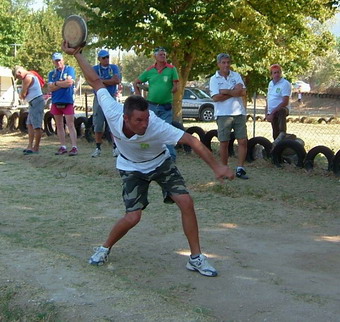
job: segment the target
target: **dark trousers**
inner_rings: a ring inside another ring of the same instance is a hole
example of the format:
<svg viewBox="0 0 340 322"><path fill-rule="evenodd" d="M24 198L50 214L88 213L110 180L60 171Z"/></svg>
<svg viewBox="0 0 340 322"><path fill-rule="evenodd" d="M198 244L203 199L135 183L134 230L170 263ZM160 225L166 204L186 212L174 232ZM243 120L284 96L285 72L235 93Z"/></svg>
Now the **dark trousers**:
<svg viewBox="0 0 340 322"><path fill-rule="evenodd" d="M286 133L287 129L287 125L286 118L289 114L289 111L287 107L283 107L285 108L281 108L275 115L271 123L272 127L273 140L274 139L275 140L281 132L282 132Z"/></svg>

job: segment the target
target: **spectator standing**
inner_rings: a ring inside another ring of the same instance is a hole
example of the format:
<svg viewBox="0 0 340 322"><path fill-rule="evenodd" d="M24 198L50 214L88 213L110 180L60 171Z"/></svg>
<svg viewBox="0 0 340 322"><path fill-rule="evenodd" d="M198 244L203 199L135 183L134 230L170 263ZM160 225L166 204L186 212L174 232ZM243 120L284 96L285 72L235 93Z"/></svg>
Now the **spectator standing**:
<svg viewBox="0 0 340 322"><path fill-rule="evenodd" d="M170 124L172 123L173 119L172 111L173 95L178 89L178 83L179 79L176 67L167 63L167 56L166 50L162 47L157 47L154 51L154 57L156 62L145 70L134 82L134 87L136 95L141 95L139 84L148 82L148 89L147 100L149 105L149 109L166 122ZM176 151L174 145L167 145L172 159L176 162Z"/></svg>
<svg viewBox="0 0 340 322"><path fill-rule="evenodd" d="M121 82L121 78L120 73L118 66L114 64L110 64L110 60L109 51L103 49L98 52L98 58L99 64L93 66L94 69L112 97L116 98L117 93L117 85ZM97 97L95 92L95 95L93 105L93 120L95 136L96 148L91 157L99 157L101 154L101 147L103 139L103 135L105 123L105 117L101 107L98 102ZM113 139L113 156L117 156L119 152L118 152Z"/></svg>
<svg viewBox="0 0 340 322"><path fill-rule="evenodd" d="M231 58L229 54L221 53L217 57L217 63L219 70L210 78L210 89L211 95L215 103L215 112L214 114L217 121L218 131L218 138L220 142L220 146L219 150L222 163L226 165L228 164L229 154L228 149L232 128L238 143L238 161L236 171L236 177L243 179L248 179L245 169L244 164L247 152L247 139L246 116L246 110L243 102L243 98L246 94L246 90L245 85L239 73L231 70Z"/></svg>
<svg viewBox="0 0 340 322"><path fill-rule="evenodd" d="M58 137L61 145L57 152L54 154L59 155L67 154L70 156L74 156L78 154L77 141L77 136L74 123L74 85L76 76L74 68L65 64L61 53L56 52L52 54L52 58L55 69L48 74L48 89L52 94L52 99L51 112L54 116L56 123ZM71 151L67 151L65 134L64 123L64 116L68 128L72 146Z"/></svg>
<svg viewBox="0 0 340 322"><path fill-rule="evenodd" d="M141 96L131 96L124 102L124 107L113 99L82 54L79 49L68 48L66 41L63 45L63 50L70 54L74 54L89 84L93 87L97 94L98 100L103 110L113 135L117 138L116 142L121 152L117 160L117 166L123 181L123 197L126 209L125 215L113 226L105 243L96 249L95 253L90 257L89 263L95 265L103 265L107 260L111 247L123 237L132 228L141 220L142 212L148 205L147 194L151 181L155 181L162 187L164 202L169 203L175 202L181 210L183 228L188 241L191 252L186 268L192 271L196 271L205 276L216 276L217 272L208 262L206 257L201 252L199 240L198 227L193 201L186 187L182 176L172 160L165 144L174 144L178 142L190 145L193 149L212 169L219 180L234 178L233 172L215 159L210 151L197 139L191 135L159 119L153 112L148 110L148 102Z"/></svg>
<svg viewBox="0 0 340 322"><path fill-rule="evenodd" d="M13 74L16 79L20 79L22 82L22 89L20 94L20 98L26 100L29 104L29 110L26 125L27 123L28 135L28 143L27 148L23 150L24 155L34 154L38 154L42 133L42 123L44 111L44 105L45 105L42 91L40 83L38 79L35 75L31 73L21 66L16 66L13 70Z"/></svg>
<svg viewBox="0 0 340 322"><path fill-rule="evenodd" d="M265 110L266 120L271 123L272 129L272 133L275 145L286 136L287 128L287 123L286 118L289 114L290 106L290 99L292 92L292 88L291 83L282 77L282 69L279 64L275 64L270 66L270 71L272 80L269 83L266 102L266 108Z"/></svg>

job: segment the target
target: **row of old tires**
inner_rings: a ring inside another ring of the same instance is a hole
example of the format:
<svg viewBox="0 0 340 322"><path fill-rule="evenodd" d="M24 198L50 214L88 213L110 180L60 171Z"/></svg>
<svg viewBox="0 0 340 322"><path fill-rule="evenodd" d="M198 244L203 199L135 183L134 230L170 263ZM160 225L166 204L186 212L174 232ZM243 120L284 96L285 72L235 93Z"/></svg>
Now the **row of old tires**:
<svg viewBox="0 0 340 322"><path fill-rule="evenodd" d="M309 124L313 123L324 124L339 124L340 120L334 117L328 117L330 118L325 117L321 117L317 119L312 118L304 116L302 117L295 117L297 118L289 117L287 118L287 122L298 123L302 123ZM262 116L255 116L248 114L247 117L247 121L251 122L255 121L262 122L266 119Z"/></svg>
<svg viewBox="0 0 340 322"><path fill-rule="evenodd" d="M266 137L255 137L248 140L247 156L246 158L249 163L259 158L271 160L275 165L280 166L284 163L294 164L298 167L307 169L309 171L313 169L316 156L320 154L326 158L328 164L327 171L333 171L336 175L340 175L340 149L336 154L328 147L321 145L314 147L307 153L303 145L299 140L287 139L283 140L273 147L272 143ZM195 126L185 129L181 123L173 121L172 125L185 131L188 133L196 135L200 140L208 149L212 150L212 141L215 136L217 139L217 130L212 130L205 132L201 127ZM94 137L92 116L88 118L84 116L75 118L75 126L78 138L83 137L89 142L94 142ZM22 132L27 132L26 120L28 112L16 112L8 116L7 121L7 127L11 130L19 130ZM57 133L53 115L49 111L44 114L44 132L49 136ZM235 155L234 146L235 137L232 132L228 149L230 157ZM111 141L111 136L106 125L106 129L103 135L106 140ZM185 145L181 147L187 152L191 152L191 147Z"/></svg>
<svg viewBox="0 0 340 322"><path fill-rule="evenodd" d="M319 155L323 155L327 161L327 171L333 171L336 175L340 175L340 149L336 154L329 148L322 145L316 146L307 152L299 139L286 139L281 141L273 147L273 144L266 137L254 137L248 140L247 154L246 159L248 162L252 162L257 159L261 158L270 160L277 166L281 167L283 163L295 164L296 166L310 171L314 168L315 158ZM195 126L187 128L185 132L192 134L196 134L204 145L209 149L212 150L212 141L215 136L217 139L217 130L211 130L206 132L200 127ZM234 147L235 137L233 133L232 133L228 148L229 154L231 156L235 155ZM182 124L174 124L176 127L183 128Z"/></svg>

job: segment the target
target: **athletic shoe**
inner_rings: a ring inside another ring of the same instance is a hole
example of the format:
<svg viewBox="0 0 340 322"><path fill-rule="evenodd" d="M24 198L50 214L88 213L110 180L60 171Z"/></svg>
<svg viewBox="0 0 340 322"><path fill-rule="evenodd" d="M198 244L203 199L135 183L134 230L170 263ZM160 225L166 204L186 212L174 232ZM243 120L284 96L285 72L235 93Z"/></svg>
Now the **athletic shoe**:
<svg viewBox="0 0 340 322"><path fill-rule="evenodd" d="M99 157L101 154L101 149L96 148L92 155L93 158Z"/></svg>
<svg viewBox="0 0 340 322"><path fill-rule="evenodd" d="M24 153L22 154L27 155L37 154L40 152L38 151L37 151L26 149Z"/></svg>
<svg viewBox="0 0 340 322"><path fill-rule="evenodd" d="M98 266L102 265L106 262L108 261L108 256L110 252L110 249L102 246L98 246L100 247L94 248L95 253L93 254L89 260L89 264Z"/></svg>
<svg viewBox="0 0 340 322"><path fill-rule="evenodd" d="M120 153L117 147L115 149L114 147L112 153L113 157L118 157L118 156Z"/></svg>
<svg viewBox="0 0 340 322"><path fill-rule="evenodd" d="M248 179L250 178L246 175L246 171L243 169L241 168L237 170L236 173L236 177L243 179Z"/></svg>
<svg viewBox="0 0 340 322"><path fill-rule="evenodd" d="M201 275L212 277L217 276L217 271L208 263L206 255L200 254L197 258L193 259L189 256L189 260L186 266L187 269L193 271L198 271Z"/></svg>
<svg viewBox="0 0 340 322"><path fill-rule="evenodd" d="M72 148L68 153L69 156L76 156L78 154L78 150L77 147L72 147Z"/></svg>
<svg viewBox="0 0 340 322"><path fill-rule="evenodd" d="M57 155L62 155L67 153L67 149L63 147L60 147L56 153L54 154Z"/></svg>

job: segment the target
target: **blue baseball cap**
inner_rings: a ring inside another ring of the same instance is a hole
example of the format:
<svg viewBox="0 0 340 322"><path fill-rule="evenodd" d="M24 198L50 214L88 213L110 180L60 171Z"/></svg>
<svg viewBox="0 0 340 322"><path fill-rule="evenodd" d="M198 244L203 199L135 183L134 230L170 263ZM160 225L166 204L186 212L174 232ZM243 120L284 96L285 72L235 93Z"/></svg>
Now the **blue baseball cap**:
<svg viewBox="0 0 340 322"><path fill-rule="evenodd" d="M102 58L103 57L109 56L109 52L106 50L103 49L98 52L98 57Z"/></svg>
<svg viewBox="0 0 340 322"><path fill-rule="evenodd" d="M62 60L63 58L62 54L57 52L56 52L52 54L52 59L53 61L58 60Z"/></svg>

